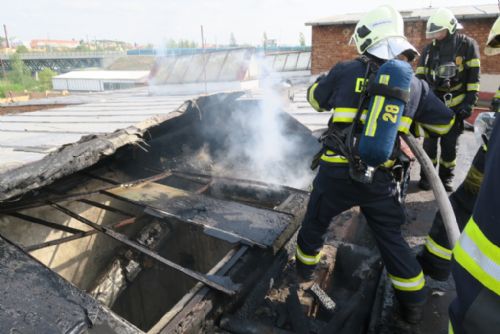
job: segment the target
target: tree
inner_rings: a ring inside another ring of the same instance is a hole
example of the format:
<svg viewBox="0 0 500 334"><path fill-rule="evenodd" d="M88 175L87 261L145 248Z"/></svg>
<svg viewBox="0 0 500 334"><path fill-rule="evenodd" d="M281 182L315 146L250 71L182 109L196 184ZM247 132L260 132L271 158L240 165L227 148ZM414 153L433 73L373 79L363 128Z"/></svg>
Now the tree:
<svg viewBox="0 0 500 334"><path fill-rule="evenodd" d="M58 74L49 68L45 67L42 71L40 71L38 76L41 87L45 90L49 90L52 89L52 77L53 77Z"/></svg>
<svg viewBox="0 0 500 334"><path fill-rule="evenodd" d="M21 59L19 55L20 54L14 53L10 58L10 62L12 70L10 71L9 76L10 81L17 84L23 84L31 79L30 74L30 72L28 68Z"/></svg>
<svg viewBox="0 0 500 334"><path fill-rule="evenodd" d="M169 39L166 44L166 48L170 49L177 48L178 46L177 42L173 39Z"/></svg>
<svg viewBox="0 0 500 334"><path fill-rule="evenodd" d="M230 38L229 46L233 47L237 46L237 42L235 37L233 33L231 31Z"/></svg>
<svg viewBox="0 0 500 334"><path fill-rule="evenodd" d="M299 34L299 44L302 48L303 47L306 45L305 38L304 34L301 31Z"/></svg>
<svg viewBox="0 0 500 334"><path fill-rule="evenodd" d="M24 45L19 45L16 49L16 53L20 54L23 53L27 53L29 52L28 48Z"/></svg>

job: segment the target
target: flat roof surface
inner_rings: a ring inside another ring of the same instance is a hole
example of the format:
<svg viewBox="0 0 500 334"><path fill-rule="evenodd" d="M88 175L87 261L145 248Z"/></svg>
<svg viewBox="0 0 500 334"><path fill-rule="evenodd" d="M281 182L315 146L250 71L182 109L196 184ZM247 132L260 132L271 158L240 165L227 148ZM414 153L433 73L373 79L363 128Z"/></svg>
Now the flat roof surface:
<svg viewBox="0 0 500 334"><path fill-rule="evenodd" d="M463 19L472 18L489 17L493 18L498 16L499 12L498 4L493 4L471 6L462 6L448 7L454 14L458 20ZM310 26L321 25L336 25L357 23L366 12L362 12L360 13L349 13L325 17L306 22L305 24ZM437 7L433 8L426 8L403 10L399 10L405 21L425 20L439 8Z"/></svg>
<svg viewBox="0 0 500 334"><path fill-rule="evenodd" d="M66 162L74 159L69 150L77 150L82 157L86 154L100 152L104 155L112 154L117 148L127 144L140 144L142 134L150 127L157 125L174 116L185 101L195 98L199 95L153 96L148 95L147 87L122 91L106 92L99 94L84 94L28 101L14 105L24 106L50 104L70 104L64 107L22 113L14 112L0 116L0 178L15 176L21 182L23 178L28 179L34 174L48 168L62 156L66 155ZM330 113L316 113L306 101L307 84L295 86L295 101L283 107L286 111L313 131L326 126ZM249 92L243 99L263 99L262 91ZM32 171L30 166L37 163L40 165L38 171ZM0 201L5 199L2 194L7 190L0 186ZM42 185L28 185L32 189ZM91 159L98 159L93 155ZM81 158L75 155L75 159Z"/></svg>
<svg viewBox="0 0 500 334"><path fill-rule="evenodd" d="M119 80L139 80L147 78L150 72L148 71L74 71L59 75L58 75L53 78L58 79L86 79Z"/></svg>

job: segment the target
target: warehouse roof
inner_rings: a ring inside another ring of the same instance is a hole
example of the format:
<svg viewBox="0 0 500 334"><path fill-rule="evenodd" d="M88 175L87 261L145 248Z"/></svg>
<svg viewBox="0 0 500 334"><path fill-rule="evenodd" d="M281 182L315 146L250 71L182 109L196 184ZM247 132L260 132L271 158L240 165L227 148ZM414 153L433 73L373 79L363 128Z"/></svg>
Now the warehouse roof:
<svg viewBox="0 0 500 334"><path fill-rule="evenodd" d="M464 6L448 7L455 15L459 21L461 19L486 18L496 18L499 13L498 4L487 4L489 5ZM333 25L352 24L358 22L365 13L354 13L344 14L326 17L306 22L306 25L312 26L325 25ZM405 21L413 21L426 20L438 8L422 8L420 9L402 10L400 11Z"/></svg>
<svg viewBox="0 0 500 334"><path fill-rule="evenodd" d="M107 80L143 80L147 78L149 74L149 71L74 71L56 76L53 78L62 79L84 79Z"/></svg>
<svg viewBox="0 0 500 334"><path fill-rule="evenodd" d="M22 113L15 112L0 116L0 153L2 157L0 164L0 179L10 181L0 184L0 202L8 198L49 183L73 171L68 170L40 179L38 175L46 174L49 169L66 164L77 170L82 169L95 163L102 157L112 154L119 148L127 144L142 145L142 136L151 128L181 113L184 102L193 99L197 95L169 96L150 96L146 88L139 88L119 92L79 95L29 101L15 105L24 106L47 104L57 104L68 105L61 108ZM296 90L295 101L286 110L312 131L322 127L327 123L328 113L321 114L313 112L306 100L305 86ZM243 98L258 99L263 97L262 92L255 91ZM23 189L9 187L14 184L26 184Z"/></svg>

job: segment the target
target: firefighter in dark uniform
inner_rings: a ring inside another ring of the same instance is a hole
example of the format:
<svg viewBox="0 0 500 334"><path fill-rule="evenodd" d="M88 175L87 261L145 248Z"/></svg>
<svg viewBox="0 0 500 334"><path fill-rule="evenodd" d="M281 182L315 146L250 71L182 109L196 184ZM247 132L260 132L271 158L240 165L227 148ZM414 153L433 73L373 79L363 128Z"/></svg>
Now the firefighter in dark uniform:
<svg viewBox="0 0 500 334"><path fill-rule="evenodd" d="M398 200L395 180L391 170L395 160L389 160L373 171L371 182L354 176L351 166L353 161L343 154L343 149L330 146L325 144L319 162L320 167L314 182L305 217L298 235L296 253L296 263L298 276L304 280L312 280L313 272L321 257L320 251L323 245L325 233L333 217L354 206L359 205L373 232L400 304L401 316L407 321L413 323L420 321L422 307L426 299L425 280L420 266L401 234L401 226L406 220L404 209ZM321 77L308 90L308 102L318 111L332 110L333 114L329 123L329 131L340 137L344 136L357 119L360 123L365 123L367 116L367 104L362 103L363 82L367 81L367 73L389 59L404 55L411 60L417 53L413 46L409 44L404 36L404 27L401 15L390 6L382 6L370 12L358 22L353 38L361 57L336 64L325 77ZM445 133L452 127L455 118L453 111L446 107L432 92L426 82L412 77L409 99L398 127L399 132L421 135L427 133L440 135ZM395 152L399 138L390 146Z"/></svg>
<svg viewBox="0 0 500 334"><path fill-rule="evenodd" d="M500 123L497 119L490 137L487 141L487 150L484 177L472 215L454 249L452 255L452 273L456 284L457 296L450 306L450 319L449 334L478 333L487 334L500 332L500 176ZM500 18L498 18L492 28L487 42L486 55L500 54Z"/></svg>
<svg viewBox="0 0 500 334"><path fill-rule="evenodd" d="M424 143L424 149L436 167L439 164L439 175L447 192L452 190L453 171L456 165L456 153L458 138L463 131L464 120L471 115L473 107L477 101L479 86L480 63L478 47L475 40L456 31L462 28L451 11L445 8L440 8L428 19L426 29L426 36L433 39L432 43L426 46L420 58L416 72L417 76L427 81L434 91L457 115L457 121L448 134L440 138L441 157L437 155L438 138L425 138ZM430 184L422 172L419 187L424 190L430 190Z"/></svg>
<svg viewBox="0 0 500 334"><path fill-rule="evenodd" d="M417 257L425 273L435 280L446 281L449 277L452 253L441 214L438 210L435 216L432 226L423 249ZM476 153L471 166L462 184L451 194L449 198L455 214L460 231L462 231L472 214L483 179L487 150L487 144L483 143ZM493 118L489 115L483 114L478 117L486 116L487 123L482 131L488 137L493 127L493 121L498 113L500 104L500 88L498 89L491 103L490 109L494 114ZM484 52L487 54L493 52L491 46ZM500 20L493 26L500 30ZM495 39L493 34L489 39L490 44Z"/></svg>
<svg viewBox="0 0 500 334"><path fill-rule="evenodd" d="M424 273L436 280L442 281L446 281L449 277L452 252L440 212L438 211L435 216L431 229L426 239L425 246L418 256L418 260L423 268ZM460 231L462 231L472 214L483 179L486 156L488 149L485 142L478 150L473 160L465 179L455 192L450 195L449 199L454 211ZM500 103L500 88L496 94L491 104L490 110L498 115ZM492 131L494 117L485 117L488 123L484 131L488 134Z"/></svg>

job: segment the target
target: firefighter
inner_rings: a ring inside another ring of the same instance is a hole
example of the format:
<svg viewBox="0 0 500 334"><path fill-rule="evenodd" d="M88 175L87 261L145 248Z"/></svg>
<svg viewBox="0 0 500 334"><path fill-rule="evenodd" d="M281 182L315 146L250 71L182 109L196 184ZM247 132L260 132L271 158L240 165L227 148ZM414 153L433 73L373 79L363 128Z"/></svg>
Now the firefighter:
<svg viewBox="0 0 500 334"><path fill-rule="evenodd" d="M440 212L438 211L435 216L431 229L426 239L425 246L418 256L418 260L423 268L424 273L436 280L445 281L449 278L452 252ZM487 145L485 142L478 150L464 181L449 197L452 206L456 217L459 229L462 231L472 214L483 178L484 169L487 150ZM500 87L491 102L490 110L498 114L500 102ZM488 40L489 44L493 43L496 39L493 31ZM500 30L500 20L496 20L492 32L495 28ZM494 52L491 46L484 50L486 54ZM492 123L485 130L486 133L491 133Z"/></svg>
<svg viewBox="0 0 500 334"><path fill-rule="evenodd" d="M411 323L419 322L426 297L425 280L420 266L401 234L401 226L406 220L404 208L398 200L395 180L391 168L397 164L392 158L375 167L366 166L357 158L356 146L346 147L347 143L357 142L356 138L361 137L359 124L367 123L368 101L364 97L371 77L386 61L397 57L412 60L418 53L406 39L401 15L390 6L381 6L366 14L357 24L353 37L360 57L352 60L340 62L333 67L326 76L322 76L308 89L307 98L312 107L319 112L332 110L333 114L323 137L323 149L318 155L319 170L314 182L305 217L298 234L296 253L296 267L299 278L304 282L314 279L313 272L321 257L320 251L323 245L324 236L332 218L358 204L374 235L398 299L402 318ZM408 101L397 129L400 133L429 134L443 135L452 127L455 117L453 111L445 106L432 92L426 82L413 76L410 65L406 64L410 69L411 88ZM390 143L390 149L394 151L391 157L398 157L398 137ZM354 141L345 140L354 135Z"/></svg>
<svg viewBox="0 0 500 334"><path fill-rule="evenodd" d="M436 167L439 162L439 175L447 192L453 191L452 182L454 176L453 172L456 165L456 153L458 138L463 131L465 119L469 117L477 100L479 89L480 62L478 46L475 40L456 31L463 28L449 9L440 8L428 19L426 27L426 37L433 41L424 48L416 72L417 76L427 81L437 95L452 109L456 112L458 118L453 127L446 135L440 138L441 153L439 158L437 152L438 138L425 138L424 143L424 149ZM418 184L421 189L430 190L430 185L422 171L421 178Z"/></svg>
<svg viewBox="0 0 500 334"><path fill-rule="evenodd" d="M457 296L452 302L449 309L450 317L449 333L461 334L466 333L499 333L500 329L500 193L500 122L497 120L487 144L486 165L484 171L484 179L482 183L473 213L465 227L462 234L453 250L452 265L452 274L456 284ZM500 53L500 17L492 27L487 43L486 54L495 54Z"/></svg>

